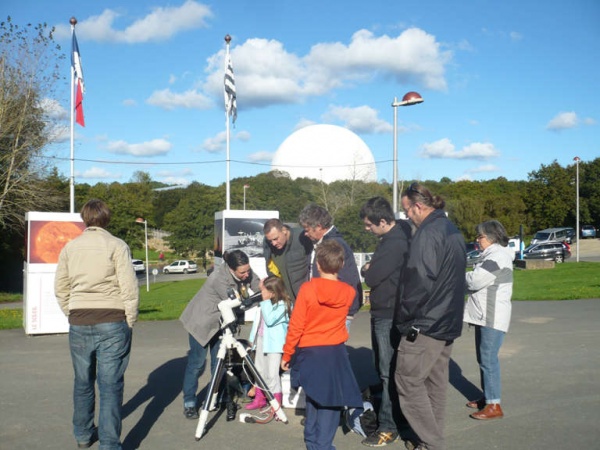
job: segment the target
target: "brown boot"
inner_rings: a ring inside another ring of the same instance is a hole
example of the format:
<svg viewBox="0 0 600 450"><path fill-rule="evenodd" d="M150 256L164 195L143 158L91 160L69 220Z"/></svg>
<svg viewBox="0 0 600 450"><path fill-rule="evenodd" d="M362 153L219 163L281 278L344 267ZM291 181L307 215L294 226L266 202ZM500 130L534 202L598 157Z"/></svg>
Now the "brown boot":
<svg viewBox="0 0 600 450"><path fill-rule="evenodd" d="M466 407L474 409L478 409L480 410L484 408L486 404L484 398L480 398L480 399L472 401L468 401L470 402L466 403Z"/></svg>
<svg viewBox="0 0 600 450"><path fill-rule="evenodd" d="M470 415L471 418L479 420L487 420L501 418L504 416L503 412L501 408L500 404L487 404L484 409L481 410Z"/></svg>

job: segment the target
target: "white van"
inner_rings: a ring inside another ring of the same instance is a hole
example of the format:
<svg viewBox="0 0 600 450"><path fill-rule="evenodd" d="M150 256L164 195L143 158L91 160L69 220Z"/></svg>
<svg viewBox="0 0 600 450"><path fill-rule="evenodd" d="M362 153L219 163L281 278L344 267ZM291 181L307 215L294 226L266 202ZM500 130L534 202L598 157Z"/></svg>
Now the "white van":
<svg viewBox="0 0 600 450"><path fill-rule="evenodd" d="M561 228L550 228L543 230L537 232L531 242L531 244L536 244L541 242L556 241L562 242L565 241L570 244L571 243L571 239L574 234L574 229L569 227L563 227Z"/></svg>

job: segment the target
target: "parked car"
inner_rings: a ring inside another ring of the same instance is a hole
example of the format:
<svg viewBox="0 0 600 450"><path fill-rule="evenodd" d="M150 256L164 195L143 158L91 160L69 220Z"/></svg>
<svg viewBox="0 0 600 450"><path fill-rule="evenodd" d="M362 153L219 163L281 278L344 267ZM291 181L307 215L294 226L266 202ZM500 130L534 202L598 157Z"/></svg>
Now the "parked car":
<svg viewBox="0 0 600 450"><path fill-rule="evenodd" d="M524 259L535 259L552 260L558 263L562 263L566 259L570 257L571 253L568 248L567 245L562 242L541 242L543 243L533 244L527 247L524 251Z"/></svg>
<svg viewBox="0 0 600 450"><path fill-rule="evenodd" d="M167 274L172 273L182 273L186 274L188 273L197 272L197 265L194 261L186 260L177 260L163 268L163 273Z"/></svg>
<svg viewBox="0 0 600 450"><path fill-rule="evenodd" d="M592 225L583 225L581 228L581 237L584 238L595 238L596 236L596 228Z"/></svg>
<svg viewBox="0 0 600 450"><path fill-rule="evenodd" d="M508 247L512 249L515 253L516 256L520 256L521 245L521 241L518 235L511 238L509 238Z"/></svg>
<svg viewBox="0 0 600 450"><path fill-rule="evenodd" d="M536 244L542 242L556 241L561 242L565 241L570 244L574 235L574 229L570 227L563 227L559 228L550 228L538 231L534 236L530 244Z"/></svg>
<svg viewBox="0 0 600 450"><path fill-rule="evenodd" d="M133 259L132 262L133 268L136 274L137 273L144 273L146 272L146 268L144 262L141 260L137 259Z"/></svg>
<svg viewBox="0 0 600 450"><path fill-rule="evenodd" d="M467 267L471 267L475 265L481 258L481 254L483 253L479 250L473 250L467 253Z"/></svg>

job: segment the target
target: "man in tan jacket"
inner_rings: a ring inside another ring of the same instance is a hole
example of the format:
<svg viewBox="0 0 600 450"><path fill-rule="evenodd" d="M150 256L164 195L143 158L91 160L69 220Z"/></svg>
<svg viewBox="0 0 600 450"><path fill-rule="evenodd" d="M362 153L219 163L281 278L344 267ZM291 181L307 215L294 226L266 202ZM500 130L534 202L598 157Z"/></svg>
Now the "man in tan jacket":
<svg viewBox="0 0 600 450"><path fill-rule="evenodd" d="M69 342L75 375L73 396L74 406L73 422L74 434L79 448L88 448L99 439L102 448L120 449L121 419L125 371L128 365L131 345L132 327L137 318L139 297L137 280L132 266L129 248L125 242L111 235L105 228L110 222L111 212L103 201L95 199L86 202L81 211L81 216L87 228L82 234L67 244L60 253L55 279L55 294L59 304L69 321ZM95 389L97 378L100 401L98 427L94 423Z"/></svg>

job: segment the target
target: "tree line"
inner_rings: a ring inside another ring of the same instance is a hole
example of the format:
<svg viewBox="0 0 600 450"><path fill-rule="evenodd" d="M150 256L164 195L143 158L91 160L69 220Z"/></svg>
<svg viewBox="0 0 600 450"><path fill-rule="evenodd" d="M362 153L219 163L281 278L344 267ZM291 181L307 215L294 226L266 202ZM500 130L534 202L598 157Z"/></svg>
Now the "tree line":
<svg viewBox="0 0 600 450"><path fill-rule="evenodd" d="M114 214L108 230L127 242L131 249L144 248L144 227L135 222L138 217L147 220L149 229L156 228L168 233L167 241L173 251L185 257L201 257L214 249L214 215L225 208L225 184L214 187L194 182L185 187L169 186L152 180L148 173L137 171L128 183L77 184L75 190L75 211L79 210L89 198L99 198L107 202ZM502 221L510 235L517 235L522 225L526 236L547 227L575 226L576 216L575 166L561 167L556 161L529 174L528 181L509 181L502 177L485 181L419 180L431 190L445 199L448 215L461 231L467 241L475 239L475 225L489 219ZM231 209L243 209L243 185L249 185L246 196L246 210L278 210L281 219L287 223L295 223L302 208L313 201L330 210L337 226L355 252L372 252L377 244L375 238L365 231L359 216L360 207L369 197L382 196L392 201L392 184L385 182L366 182L359 180L342 180L327 184L317 180L304 178L292 180L286 172L273 171L250 177L231 179ZM25 227L22 221L7 227L1 224L0 247L4 256L0 261L0 290L18 289L22 283L20 274L25 256ZM600 157L590 162L580 162L580 224L596 224L600 223ZM69 212L69 180L54 169L39 181L44 195L32 200L36 211ZM409 180L399 186L400 193L414 180ZM44 200L48 197L59 200L49 203ZM19 211L23 218L26 211Z"/></svg>

